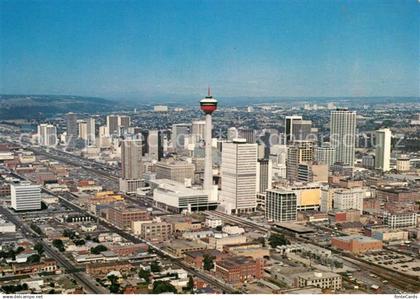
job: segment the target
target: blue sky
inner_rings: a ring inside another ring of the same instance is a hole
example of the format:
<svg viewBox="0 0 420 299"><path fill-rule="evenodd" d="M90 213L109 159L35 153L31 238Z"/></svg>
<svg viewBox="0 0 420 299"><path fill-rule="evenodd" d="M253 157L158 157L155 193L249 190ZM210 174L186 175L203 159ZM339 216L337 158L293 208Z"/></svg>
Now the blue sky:
<svg viewBox="0 0 420 299"><path fill-rule="evenodd" d="M204 93L209 83L217 95L229 96L419 96L420 68L420 41L419 2L399 0L393 1L362 0L358 1L318 0L273 1L230 0L114 1L98 0L94 1L0 1L0 93L66 94L112 96L135 95L162 95L167 94L188 95Z"/></svg>

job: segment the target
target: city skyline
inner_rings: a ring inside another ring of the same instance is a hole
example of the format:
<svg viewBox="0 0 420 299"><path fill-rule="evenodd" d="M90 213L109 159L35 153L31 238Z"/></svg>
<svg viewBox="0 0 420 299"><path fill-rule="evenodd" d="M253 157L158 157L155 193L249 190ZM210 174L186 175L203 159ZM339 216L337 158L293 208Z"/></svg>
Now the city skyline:
<svg viewBox="0 0 420 299"><path fill-rule="evenodd" d="M100 96L111 98L141 98L172 95L180 97L198 95L208 83L223 96L419 96L419 70L418 66L419 34L417 1L343 1L339 2L325 1L315 3L310 1L166 1L151 2L121 1L77 1L67 2L45 1L1 1L1 39L2 47L0 58L0 93L13 94L66 94Z"/></svg>

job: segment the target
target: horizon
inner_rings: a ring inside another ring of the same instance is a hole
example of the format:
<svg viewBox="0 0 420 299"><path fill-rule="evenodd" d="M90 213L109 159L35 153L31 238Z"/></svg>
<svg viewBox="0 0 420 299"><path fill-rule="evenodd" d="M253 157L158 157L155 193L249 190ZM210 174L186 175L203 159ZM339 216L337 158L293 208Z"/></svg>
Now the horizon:
<svg viewBox="0 0 420 299"><path fill-rule="evenodd" d="M307 0L295 1L209 1L205 0L195 1L76 1L66 2L45 0L41 1L1 1L0 36L0 94L51 95L73 95L122 99L168 97L189 97L203 95L209 83L220 97L420 97L420 74L418 62L420 26L417 1L323 1L315 3Z"/></svg>

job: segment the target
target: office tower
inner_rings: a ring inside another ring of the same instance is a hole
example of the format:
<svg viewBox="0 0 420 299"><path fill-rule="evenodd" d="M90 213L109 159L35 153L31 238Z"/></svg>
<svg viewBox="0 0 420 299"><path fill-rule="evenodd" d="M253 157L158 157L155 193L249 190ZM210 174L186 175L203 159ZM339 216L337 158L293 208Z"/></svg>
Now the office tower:
<svg viewBox="0 0 420 299"><path fill-rule="evenodd" d="M121 146L121 177L124 179L141 179L143 176L142 150L142 144L141 140L134 139L132 140L126 140L122 141Z"/></svg>
<svg viewBox="0 0 420 299"><path fill-rule="evenodd" d="M241 138L245 139L247 143L255 143L256 141L255 134L255 130L251 129L241 128L238 133L239 134L239 138Z"/></svg>
<svg viewBox="0 0 420 299"><path fill-rule="evenodd" d="M266 194L265 213L266 218L268 221L281 222L292 221L296 221L297 217L297 199L296 194L292 191L286 191L271 189L273 190L267 190Z"/></svg>
<svg viewBox="0 0 420 299"><path fill-rule="evenodd" d="M191 126L191 124L183 123L181 124L173 124L172 127L172 134L171 136L172 140L172 144L175 150L180 150L185 148L185 137L190 134Z"/></svg>
<svg viewBox="0 0 420 299"><path fill-rule="evenodd" d="M237 128L233 127L232 127L228 129L227 133L227 137L228 141L233 141L233 139L237 139L239 137L239 133Z"/></svg>
<svg viewBox="0 0 420 299"><path fill-rule="evenodd" d="M263 155L262 159L268 159L270 155L270 149L272 144L271 135L272 135L269 131L265 131L262 135L259 136L257 143L263 147Z"/></svg>
<svg viewBox="0 0 420 299"><path fill-rule="evenodd" d="M223 145L221 168L221 192L221 196L225 206L230 212L235 213L247 212L255 210L256 206L256 201L257 179L256 175L257 171L257 143L250 144L244 139L234 139L233 142L228 142Z"/></svg>
<svg viewBox="0 0 420 299"><path fill-rule="evenodd" d="M257 193L265 193L266 190L272 188L272 161L268 159L260 159L258 160L257 169Z"/></svg>
<svg viewBox="0 0 420 299"><path fill-rule="evenodd" d="M316 164L312 162L303 162L298 165L298 174L297 181L302 182L310 183L311 182L328 182L328 166L324 164Z"/></svg>
<svg viewBox="0 0 420 299"><path fill-rule="evenodd" d="M201 120L197 120L192 122L192 132L191 130L192 142L195 144L197 144L204 140L205 132L205 121Z"/></svg>
<svg viewBox="0 0 420 299"><path fill-rule="evenodd" d="M302 120L302 116L286 116L285 121L285 144L289 144L293 139L293 128L294 122L301 120Z"/></svg>
<svg viewBox="0 0 420 299"><path fill-rule="evenodd" d="M41 124L39 125L38 126L38 144L42 146L52 147L57 145L58 140L57 137L57 131L55 126L48 124Z"/></svg>
<svg viewBox="0 0 420 299"><path fill-rule="evenodd" d="M159 161L162 159L163 155L163 148L161 132L158 130L149 130L148 135L148 149L149 157L153 160Z"/></svg>
<svg viewBox="0 0 420 299"><path fill-rule="evenodd" d="M291 182L298 181L298 172L299 164L306 162L312 162L314 157L314 142L310 141L296 140L289 146L286 164L286 173L287 179Z"/></svg>
<svg viewBox="0 0 420 299"><path fill-rule="evenodd" d="M200 108L205 114L205 137L204 135L205 143L205 165L204 178L203 189L206 190L211 191L213 187L213 168L212 145L212 114L217 108L217 100L211 96L210 88L209 87L207 97L206 97L200 101Z"/></svg>
<svg viewBox="0 0 420 299"><path fill-rule="evenodd" d="M118 121L118 126L121 128L129 129L127 128L129 128L131 124L131 120L130 116L129 116L121 115L123 116L119 116Z"/></svg>
<svg viewBox="0 0 420 299"><path fill-rule="evenodd" d="M67 133L67 142L74 141L77 139L78 135L78 131L77 116L75 113L69 112L71 113L67 113L66 117Z"/></svg>
<svg viewBox="0 0 420 299"><path fill-rule="evenodd" d="M91 145L95 145L96 141L96 136L95 119L93 118L89 118L87 121L87 136L88 144Z"/></svg>
<svg viewBox="0 0 420 299"><path fill-rule="evenodd" d="M339 162L345 165L353 166L355 158L355 148L356 126L356 112L349 111L346 109L338 109L331 112L330 127L330 138L331 146L336 149L336 162Z"/></svg>
<svg viewBox="0 0 420 299"><path fill-rule="evenodd" d="M108 133L110 136L115 135L119 135L119 116L117 115L108 115L107 117L107 121L106 121L108 129Z"/></svg>
<svg viewBox="0 0 420 299"><path fill-rule="evenodd" d="M390 129L386 128L384 129L377 130L375 136L376 136L375 159L375 168L380 170L382 171L386 171L390 170L391 143L391 133Z"/></svg>
<svg viewBox="0 0 420 299"><path fill-rule="evenodd" d="M10 186L11 198L11 206L14 210L18 211L35 210L41 210L41 191L40 186L36 185L31 185L30 182L22 182L16 184L12 183Z"/></svg>
<svg viewBox="0 0 420 299"><path fill-rule="evenodd" d="M336 157L336 151L329 143L325 143L322 147L317 147L315 148L314 159L318 164L322 164L330 166L334 165Z"/></svg>
<svg viewBox="0 0 420 299"><path fill-rule="evenodd" d="M101 149L102 148L110 147L111 143L111 141L109 133L108 126L100 126L99 129L99 140L98 145Z"/></svg>
<svg viewBox="0 0 420 299"><path fill-rule="evenodd" d="M88 122L80 120L82 121L78 121L79 134L79 138L85 141L89 140L88 139L88 130L87 123Z"/></svg>
<svg viewBox="0 0 420 299"><path fill-rule="evenodd" d="M409 171L411 167L410 160L409 156L405 155L402 155L397 159L396 166L397 171L404 172Z"/></svg>

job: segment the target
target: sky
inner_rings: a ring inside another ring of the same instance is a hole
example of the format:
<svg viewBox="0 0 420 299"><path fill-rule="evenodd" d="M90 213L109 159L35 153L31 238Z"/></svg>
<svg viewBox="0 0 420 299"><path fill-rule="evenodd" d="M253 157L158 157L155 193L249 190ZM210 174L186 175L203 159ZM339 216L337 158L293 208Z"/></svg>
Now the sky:
<svg viewBox="0 0 420 299"><path fill-rule="evenodd" d="M114 1L98 0L10 1L0 0L0 94L64 94L115 97L205 94L210 84L215 95L230 96L406 96L420 96L420 2L413 0L354 0L350 1L342 0L191 0Z"/></svg>

